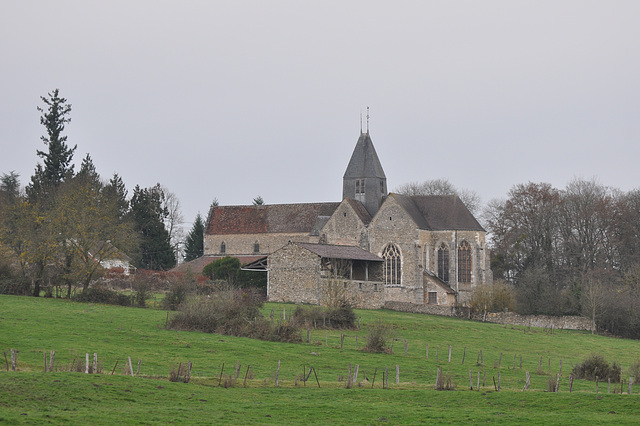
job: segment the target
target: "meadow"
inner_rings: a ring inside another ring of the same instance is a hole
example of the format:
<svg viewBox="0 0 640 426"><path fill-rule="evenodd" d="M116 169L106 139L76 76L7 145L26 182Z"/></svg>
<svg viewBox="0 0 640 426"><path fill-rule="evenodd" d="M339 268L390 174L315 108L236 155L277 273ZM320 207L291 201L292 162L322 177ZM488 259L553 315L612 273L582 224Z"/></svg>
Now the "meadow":
<svg viewBox="0 0 640 426"><path fill-rule="evenodd" d="M170 423L312 423L316 424L461 422L476 421L504 423L637 423L640 386L627 395L627 370L640 356L640 341L599 336L583 332L497 325L450 318L387 311L356 310L361 322L361 330L310 330L311 344L303 330L304 343L278 343L203 333L166 330L167 311L80 303L65 300L0 296L0 349L8 358L0 372L0 422L17 423ZM572 367L593 352L621 365L625 384L621 385L575 379L571 394L568 379ZM369 326L380 320L394 326L393 354L362 352ZM70 372L72 364L83 362L87 353L97 353L100 374ZM192 362L190 383L168 381L171 370ZM454 380L455 390L439 391L434 389L438 367ZM277 317L295 309L295 305L265 303L263 313ZM356 384L347 389L348 365L360 367ZM54 372L44 372L45 354L55 350ZM562 364L559 393L547 392L550 377L554 382ZM10 371L10 348L18 350L17 372ZM531 375L531 387L523 392L527 370ZM383 389L383 370L388 370L388 388ZM303 381L312 364L317 375ZM136 376L127 375L129 356ZM236 383L227 376L233 376L239 365ZM474 388L470 390L469 368Z"/></svg>

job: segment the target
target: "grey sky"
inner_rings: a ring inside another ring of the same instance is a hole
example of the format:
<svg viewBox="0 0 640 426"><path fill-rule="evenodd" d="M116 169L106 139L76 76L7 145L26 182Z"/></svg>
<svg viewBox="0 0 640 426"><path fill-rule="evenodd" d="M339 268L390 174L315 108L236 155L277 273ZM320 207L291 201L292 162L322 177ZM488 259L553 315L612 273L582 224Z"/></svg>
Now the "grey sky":
<svg viewBox="0 0 640 426"><path fill-rule="evenodd" d="M371 107L370 132L392 189L406 182L446 177L457 186L476 191L484 201L505 195L515 183L548 182L561 189L572 177L597 178L601 183L628 191L639 186L640 88L640 2L636 1L224 1L4 1L0 2L0 148L0 172L18 171L26 185L38 160L35 151L43 148L37 106L42 104L39 97L57 87L73 106L72 122L66 127L70 145L77 144L76 164L89 152L104 179L118 171L131 191L136 184L146 187L161 182L179 197L188 223L199 210L204 216L213 197L223 204L248 204L259 193L267 203L340 201L342 176L359 134L359 113Z"/></svg>

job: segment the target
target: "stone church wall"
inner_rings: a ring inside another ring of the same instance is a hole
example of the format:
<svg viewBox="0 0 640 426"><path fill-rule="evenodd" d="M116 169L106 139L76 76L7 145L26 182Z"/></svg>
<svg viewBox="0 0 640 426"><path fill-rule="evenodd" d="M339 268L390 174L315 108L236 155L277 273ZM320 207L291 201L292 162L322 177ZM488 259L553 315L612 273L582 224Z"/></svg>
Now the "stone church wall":
<svg viewBox="0 0 640 426"><path fill-rule="evenodd" d="M322 233L326 236L326 241L328 244L343 245L358 246L368 251L368 246L367 229L348 202L345 200L340 205L322 229Z"/></svg>
<svg viewBox="0 0 640 426"><path fill-rule="evenodd" d="M404 210L392 199L388 198L379 211L369 226L370 246L370 251L381 257L384 249L388 244L393 243L398 247L401 253L402 268L401 287L414 290L422 295L408 295L406 291L392 291L391 287L387 287L388 300L398 300L415 302L420 297L424 298L422 280L422 272L419 266L418 237L414 222L408 216Z"/></svg>
<svg viewBox="0 0 640 426"><path fill-rule="evenodd" d="M216 235L205 235L204 242L204 251L205 255L234 256L248 256L267 255L274 252L287 244L289 241L318 243L318 237L309 236L309 233L263 233L261 234L238 234ZM221 244L225 242L225 253L221 253ZM255 253L254 249L257 242L259 246L259 251Z"/></svg>

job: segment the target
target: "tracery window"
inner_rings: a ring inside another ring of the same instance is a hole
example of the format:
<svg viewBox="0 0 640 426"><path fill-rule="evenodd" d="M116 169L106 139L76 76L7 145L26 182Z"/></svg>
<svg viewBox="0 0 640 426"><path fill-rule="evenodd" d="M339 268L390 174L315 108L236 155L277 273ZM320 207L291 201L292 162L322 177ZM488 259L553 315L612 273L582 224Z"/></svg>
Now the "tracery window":
<svg viewBox="0 0 640 426"><path fill-rule="evenodd" d="M438 249L437 258L438 268L438 278L447 283L449 282L449 250L446 244L442 243Z"/></svg>
<svg viewBox="0 0 640 426"><path fill-rule="evenodd" d="M385 285L401 285L401 258L399 249L393 244L388 244L383 251L382 256L384 260L384 271Z"/></svg>
<svg viewBox="0 0 640 426"><path fill-rule="evenodd" d="M472 263L471 252L471 248L470 244L466 241L462 241L458 248L458 281L461 282L467 283L471 282L471 271Z"/></svg>

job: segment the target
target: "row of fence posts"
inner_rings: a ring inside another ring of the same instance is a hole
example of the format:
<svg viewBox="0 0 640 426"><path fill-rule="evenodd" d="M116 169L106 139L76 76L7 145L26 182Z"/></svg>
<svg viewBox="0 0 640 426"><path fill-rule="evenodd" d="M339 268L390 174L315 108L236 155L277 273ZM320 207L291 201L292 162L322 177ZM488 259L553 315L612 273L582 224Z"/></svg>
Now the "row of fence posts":
<svg viewBox="0 0 640 426"><path fill-rule="evenodd" d="M93 353L93 365L90 364L90 354L85 353L85 374L98 373L98 353ZM346 388L350 388L357 382L359 370L358 363L353 369L350 362L348 369ZM45 350L44 355L44 372L54 372L55 351L50 351L48 358ZM313 366L309 366L308 372L303 364L303 384L305 385L313 371L317 385L320 389L317 371ZM134 375L132 359L128 357L127 371L131 377L139 374L142 360L138 360L136 371ZM11 371L17 371L17 349L10 349L11 357ZM562 373L562 360L560 360L560 370L556 375L555 386L549 391L559 392L560 380ZM183 381L188 383L191 377L192 363L188 362ZM501 391L501 372L498 371L497 381L493 376L494 390ZM531 381L531 372L526 371L525 384L522 391L529 390ZM388 388L388 368L385 367L382 380L384 390ZM437 389L443 376L442 367L438 367L436 374L436 387ZM279 376L281 361L278 360L275 376L275 386L279 388ZM237 361L233 381L234 386L239 377L241 364ZM472 369L469 367L469 386L472 391L474 386ZM396 363L396 385L400 384L400 366ZM250 369L250 365L247 365L243 384L245 388ZM627 393L631 394L633 381L633 377L629 377ZM480 371L478 371L475 389L480 390ZM218 384L221 385L225 365L223 361ZM569 392L572 392L574 377L569 375ZM481 350L478 354L477 362L479 366L483 361L483 355ZM9 362L6 351L4 353L6 368L9 372ZM482 388L486 386L486 371L483 370ZM377 374L376 367L370 387L374 387ZM541 374L542 357L539 357L538 373ZM180 363L177 374L179 378L182 374L182 363ZM596 393L599 393L599 379L596 375ZM611 381L609 377L608 381L607 394L611 389ZM110 374L113 375L118 364L117 360ZM449 344L449 363L451 358L452 348ZM513 368L515 369L517 356L514 354ZM462 365L466 355L466 346L463 353ZM623 382L621 381L620 393L623 393ZM499 368L502 357L502 352L498 362ZM341 334L341 346L345 335ZM407 349L407 343L405 339L405 357ZM520 356L520 369L522 366L522 356ZM426 355L428 359L428 342ZM76 358L71 365L75 365ZM549 372L550 370L550 358L549 360ZM368 380L365 374L365 379Z"/></svg>

